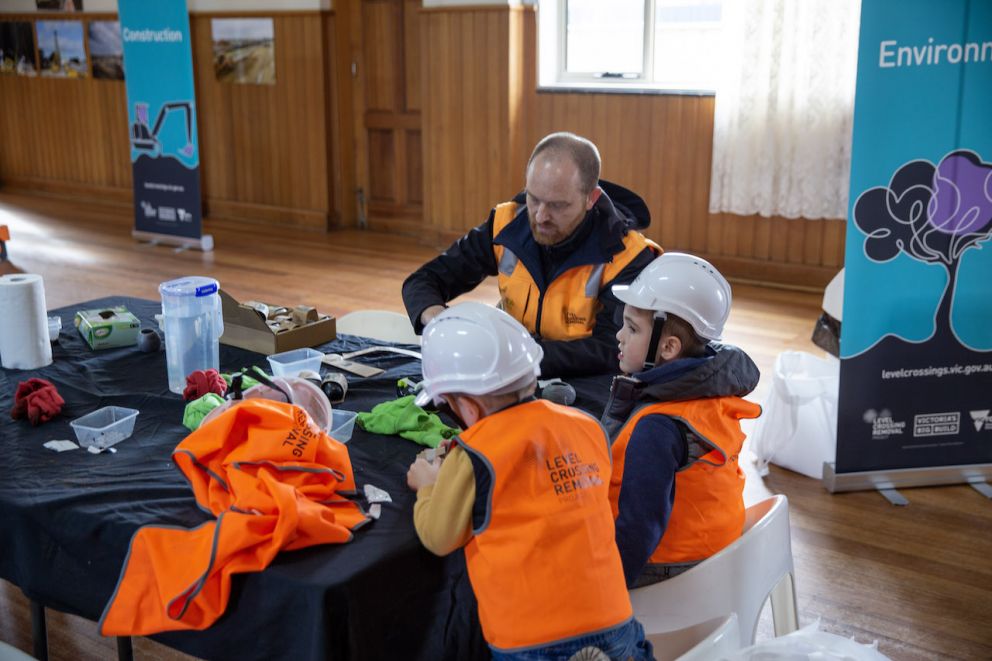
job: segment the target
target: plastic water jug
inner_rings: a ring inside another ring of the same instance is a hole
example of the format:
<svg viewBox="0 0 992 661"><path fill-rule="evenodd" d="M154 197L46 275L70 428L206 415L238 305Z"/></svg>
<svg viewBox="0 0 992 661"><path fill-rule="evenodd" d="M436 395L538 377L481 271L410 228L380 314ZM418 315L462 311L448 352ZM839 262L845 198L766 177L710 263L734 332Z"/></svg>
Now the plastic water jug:
<svg viewBox="0 0 992 661"><path fill-rule="evenodd" d="M182 393L185 387L187 375L196 370L219 369L219 340L223 332L222 308L218 282L210 277L189 276L161 283L158 290L161 294L169 389L176 393Z"/></svg>

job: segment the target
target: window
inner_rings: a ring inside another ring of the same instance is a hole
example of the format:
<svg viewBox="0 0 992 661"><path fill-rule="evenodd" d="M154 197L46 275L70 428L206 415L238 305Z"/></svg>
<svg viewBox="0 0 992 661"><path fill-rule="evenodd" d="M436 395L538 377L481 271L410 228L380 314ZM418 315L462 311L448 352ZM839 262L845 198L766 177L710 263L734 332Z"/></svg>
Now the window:
<svg viewBox="0 0 992 661"><path fill-rule="evenodd" d="M539 7L539 80L541 87L586 88L616 90L665 90L704 93L713 91L720 60L722 0L541 0Z"/></svg>

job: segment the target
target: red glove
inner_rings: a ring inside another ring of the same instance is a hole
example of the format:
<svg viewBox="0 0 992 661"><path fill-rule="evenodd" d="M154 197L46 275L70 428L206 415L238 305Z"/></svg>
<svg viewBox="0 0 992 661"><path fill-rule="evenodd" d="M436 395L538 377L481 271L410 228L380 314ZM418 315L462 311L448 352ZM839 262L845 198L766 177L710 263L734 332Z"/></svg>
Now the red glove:
<svg viewBox="0 0 992 661"><path fill-rule="evenodd" d="M216 369L209 369L207 370L197 370L188 375L186 381L186 387L183 393L183 397L185 401L190 401L195 400L208 393L215 393L222 397L227 393L227 385Z"/></svg>
<svg viewBox="0 0 992 661"><path fill-rule="evenodd" d="M65 402L52 383L46 380L36 378L32 378L18 384L15 396L15 402L11 412L12 418L19 419L27 417L32 424L36 426L53 418L61 412Z"/></svg>

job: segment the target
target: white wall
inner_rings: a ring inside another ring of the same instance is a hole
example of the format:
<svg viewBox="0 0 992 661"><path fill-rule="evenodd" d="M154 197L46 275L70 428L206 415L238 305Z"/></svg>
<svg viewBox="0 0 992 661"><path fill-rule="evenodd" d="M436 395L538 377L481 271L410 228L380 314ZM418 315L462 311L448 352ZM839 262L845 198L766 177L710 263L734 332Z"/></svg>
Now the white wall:
<svg viewBox="0 0 992 661"><path fill-rule="evenodd" d="M189 11L210 12L268 11L275 13L280 11L319 10L331 10L333 0L186 0ZM0 13L53 13L37 11L35 0L0 0ZM84 13L117 13L117 0L83 0ZM145 0L151 2L158 0ZM61 16L66 15L55 12Z"/></svg>
<svg viewBox="0 0 992 661"><path fill-rule="evenodd" d="M446 7L479 6L507 6L536 5L539 0L438 0L423 0L423 7L427 8Z"/></svg>

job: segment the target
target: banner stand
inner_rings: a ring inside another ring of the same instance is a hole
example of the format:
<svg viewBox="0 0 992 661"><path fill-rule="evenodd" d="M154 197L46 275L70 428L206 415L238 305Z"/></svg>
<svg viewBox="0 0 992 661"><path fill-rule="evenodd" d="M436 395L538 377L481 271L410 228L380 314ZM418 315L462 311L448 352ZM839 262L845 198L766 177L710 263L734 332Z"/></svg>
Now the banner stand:
<svg viewBox="0 0 992 661"><path fill-rule="evenodd" d="M184 250L189 249L200 250L204 252L208 252L213 250L214 244L212 235L204 234L197 238L193 237L188 237L135 230L132 230L132 236L136 241L146 242L156 245L163 244L176 246Z"/></svg>
<svg viewBox="0 0 992 661"><path fill-rule="evenodd" d="M896 490L899 488L949 485L967 483L987 498L992 499L992 487L989 483L992 479L992 464L977 464L868 471L836 473L834 462L824 462L822 482L827 490L832 493L866 490L877 490L895 505L907 505L908 501Z"/></svg>
<svg viewBox="0 0 992 661"><path fill-rule="evenodd" d="M135 239L208 251L213 249L213 238L202 235L202 209L196 102L187 0L118 0L128 112L130 150L134 196L134 225L132 235Z"/></svg>
<svg viewBox="0 0 992 661"><path fill-rule="evenodd" d="M897 488L966 484L992 500L992 296L992 126L988 111L992 104L992 0L862 0L852 141L849 204L845 242L845 283L841 330L836 451L833 461L825 464L822 476L827 491L877 490L895 505L909 504Z"/></svg>

